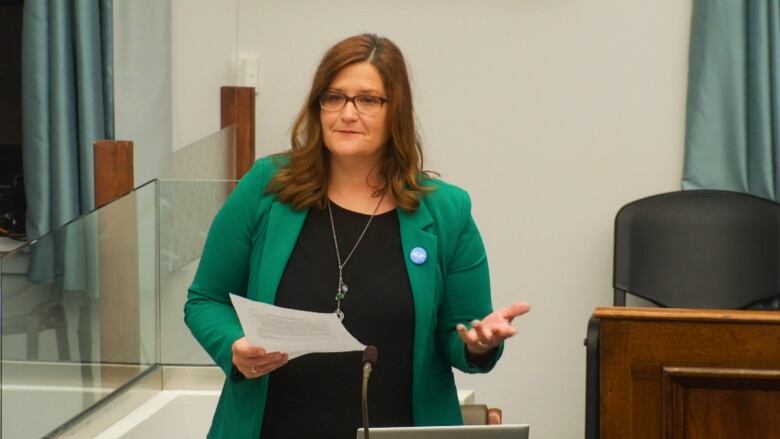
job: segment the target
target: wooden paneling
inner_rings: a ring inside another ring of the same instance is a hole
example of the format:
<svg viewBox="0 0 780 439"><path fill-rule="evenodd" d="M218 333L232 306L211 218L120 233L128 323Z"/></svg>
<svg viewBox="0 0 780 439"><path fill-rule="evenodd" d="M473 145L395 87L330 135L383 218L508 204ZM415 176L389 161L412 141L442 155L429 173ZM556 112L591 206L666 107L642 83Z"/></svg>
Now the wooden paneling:
<svg viewBox="0 0 780 439"><path fill-rule="evenodd" d="M230 87L226 86L221 88L221 129L235 124L236 129L235 140L235 178L240 179L251 167L255 160L255 89L251 87Z"/></svg>
<svg viewBox="0 0 780 439"><path fill-rule="evenodd" d="M746 369L690 368L666 367L663 372L663 419L664 437L672 439L726 439L743 437L748 438L776 438L780 433L780 417L778 413L780 406L780 371Z"/></svg>
<svg viewBox="0 0 780 439"><path fill-rule="evenodd" d="M696 368L719 369L722 375L708 375L709 387L715 388L727 384L733 389L735 377L745 377L737 372L744 369L774 373L780 370L780 313L767 311L684 310L649 308L598 308L594 316L601 319L600 339L600 430L602 439L678 437L663 436L664 400L663 388L664 370L678 370L672 368ZM733 392L719 392L718 398L732 398L737 405L740 397ZM685 394L701 399L710 396L703 390ZM775 399L771 398L765 401L775 413L780 411Z"/></svg>

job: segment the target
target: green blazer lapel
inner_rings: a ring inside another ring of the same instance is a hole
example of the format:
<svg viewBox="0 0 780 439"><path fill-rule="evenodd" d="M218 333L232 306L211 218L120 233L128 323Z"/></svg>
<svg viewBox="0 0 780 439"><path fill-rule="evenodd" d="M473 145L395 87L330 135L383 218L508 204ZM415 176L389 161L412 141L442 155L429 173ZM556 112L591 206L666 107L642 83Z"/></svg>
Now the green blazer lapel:
<svg viewBox="0 0 780 439"><path fill-rule="evenodd" d="M295 210L283 203L275 200L270 208L258 277L258 291L249 291L249 295L259 301L267 303L274 303L276 292L283 272L296 243L309 209Z"/></svg>
<svg viewBox="0 0 780 439"><path fill-rule="evenodd" d="M410 213L398 208L398 213L403 254L412 290L415 314L414 354L413 361L413 390L418 388L424 378L422 374L425 369L424 360L428 349L433 347L428 345L429 337L433 330L432 326L435 321L435 314L437 307L436 289L438 266L437 236L429 230L433 220L424 202L422 200L416 212ZM412 249L421 248L426 252L426 260L421 263L416 263L411 260Z"/></svg>

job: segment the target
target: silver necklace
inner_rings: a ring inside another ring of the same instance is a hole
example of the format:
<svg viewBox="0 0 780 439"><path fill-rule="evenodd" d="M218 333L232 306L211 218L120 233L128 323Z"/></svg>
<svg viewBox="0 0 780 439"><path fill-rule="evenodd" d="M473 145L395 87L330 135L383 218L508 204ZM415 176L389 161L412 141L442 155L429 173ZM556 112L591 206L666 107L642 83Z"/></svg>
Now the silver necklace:
<svg viewBox="0 0 780 439"><path fill-rule="evenodd" d="M341 322L344 318L344 313L341 309L341 303L349 289L347 284L343 282L343 269L349 261L363 238L378 210L385 196L384 191L374 210L368 220L356 242L347 256L342 263L335 227L330 200L327 200L327 204L333 238L336 252L338 267L338 284L335 299L337 303L335 313Z"/></svg>

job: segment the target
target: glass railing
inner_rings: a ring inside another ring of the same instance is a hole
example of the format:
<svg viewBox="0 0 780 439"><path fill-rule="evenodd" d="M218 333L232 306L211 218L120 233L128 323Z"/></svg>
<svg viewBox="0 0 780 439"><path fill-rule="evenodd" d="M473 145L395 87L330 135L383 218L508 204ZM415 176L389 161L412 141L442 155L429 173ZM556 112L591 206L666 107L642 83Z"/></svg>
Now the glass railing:
<svg viewBox="0 0 780 439"><path fill-rule="evenodd" d="M211 221L234 187L235 181L177 180L166 179L149 182L131 193L60 228L0 258L0 295L2 315L1 350L2 439L54 436L68 429L81 415L160 365L213 365L212 361L194 339L183 321L183 307Z"/></svg>
<svg viewBox="0 0 780 439"><path fill-rule="evenodd" d="M2 436L7 439L41 437L54 432L110 394L159 364L209 365L214 364L194 339L184 324L182 311L188 286L193 277L211 221L235 185L234 181L156 180L141 187L124 197L82 217L0 259L0 294L2 305Z"/></svg>
<svg viewBox="0 0 780 439"><path fill-rule="evenodd" d="M157 291L157 184L152 182L137 189L123 198L79 218L3 257L0 261L0 295L2 315L2 365L0 371L2 387L2 438L40 438L55 431L63 424L159 362L159 349L155 325L158 318Z"/></svg>
<svg viewBox="0 0 780 439"><path fill-rule="evenodd" d="M178 180L190 180L213 181L233 179L235 175L235 129L232 125L200 139L185 147L172 152L169 162L169 169L164 178Z"/></svg>
<svg viewBox="0 0 780 439"><path fill-rule="evenodd" d="M195 340L183 322L183 311L187 290L195 274L209 227L218 210L223 204L235 185L234 181L165 180L159 182L160 218L160 254L159 277L160 286L161 364L196 365L213 364L212 360Z"/></svg>
<svg viewBox="0 0 780 439"><path fill-rule="evenodd" d="M160 323L161 362L165 364L190 365L214 364L197 342L183 323L183 310L187 289L193 278L211 221L234 187L235 163L235 128L227 127L172 153L168 178L158 181L160 242L159 255Z"/></svg>

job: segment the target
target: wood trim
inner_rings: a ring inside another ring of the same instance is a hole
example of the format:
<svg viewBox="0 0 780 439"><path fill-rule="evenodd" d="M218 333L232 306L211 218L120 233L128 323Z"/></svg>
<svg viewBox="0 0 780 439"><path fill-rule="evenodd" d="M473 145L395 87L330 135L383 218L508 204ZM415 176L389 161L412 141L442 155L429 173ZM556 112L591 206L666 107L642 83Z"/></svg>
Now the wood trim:
<svg viewBox="0 0 780 439"><path fill-rule="evenodd" d="M668 439L686 439L686 411L688 403L686 396L686 392L693 388L714 388L742 390L748 392L752 390L763 393L769 391L780 391L780 370L743 369L692 367L663 367L663 438ZM741 397L746 398L746 394Z"/></svg>
<svg viewBox="0 0 780 439"><path fill-rule="evenodd" d="M678 382L685 380L692 382L700 382L706 380L737 380L741 382L770 382L780 387L780 370L758 369L718 368L696 367L663 367L664 378Z"/></svg>
<svg viewBox="0 0 780 439"><path fill-rule="evenodd" d="M671 317L678 321L705 321L715 322L724 321L735 322L780 324L780 312L776 311L742 310L683 309L672 308L597 307L593 315L600 319L637 320L667 320Z"/></svg>
<svg viewBox="0 0 780 439"><path fill-rule="evenodd" d="M220 91L221 95L221 129L232 125L236 126L235 137L235 179L240 179L251 167L255 160L255 87L245 87L223 86Z"/></svg>
<svg viewBox="0 0 780 439"><path fill-rule="evenodd" d="M93 143L94 153L94 170L95 208L100 207L109 203L132 191L134 184L133 149L133 141L125 141L99 140Z"/></svg>

